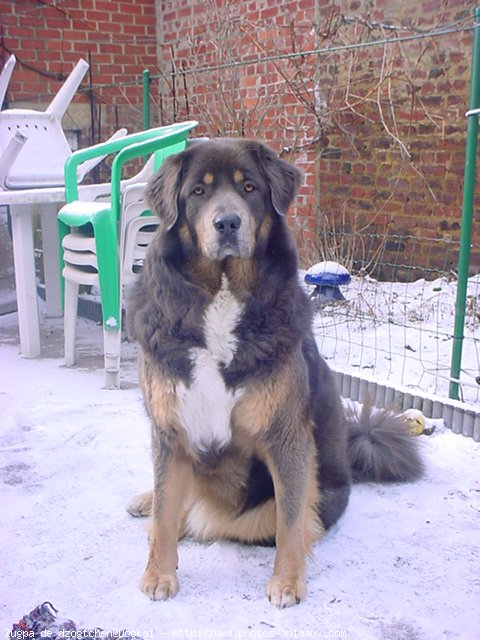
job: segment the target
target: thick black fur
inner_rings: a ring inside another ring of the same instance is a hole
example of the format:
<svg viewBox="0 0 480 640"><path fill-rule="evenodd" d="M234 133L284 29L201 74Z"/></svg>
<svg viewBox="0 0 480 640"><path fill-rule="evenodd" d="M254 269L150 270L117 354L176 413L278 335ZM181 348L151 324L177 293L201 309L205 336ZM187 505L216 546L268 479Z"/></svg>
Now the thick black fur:
<svg viewBox="0 0 480 640"><path fill-rule="evenodd" d="M262 144L251 141L213 141L193 145L184 152L167 160L148 188L148 196L152 207L161 219L161 228L151 246L142 275L130 301L130 328L144 349L155 356L156 366L171 379L188 381L192 373L188 354L191 347L205 347L202 325L203 314L219 286L221 274L228 273L232 260L226 257L205 283L191 266L200 256L195 228L188 222L189 202L184 180L197 171L200 175L207 169L218 172L233 162L255 172L262 185L257 189L255 207L272 220L268 238L259 236L253 256L257 269L257 275L244 302L244 311L236 332L239 346L232 362L221 371L227 387L233 388L274 375L277 368L287 356L300 349L308 374L310 414L313 418L321 499L318 509L324 528L331 527L340 517L348 503L353 467L355 479L377 480L412 480L420 475L422 467L414 439L399 435L400 428L398 421L391 432L389 420L370 420L371 414L347 421L332 372L318 351L312 332L310 303L299 282L297 256L284 216L300 184L301 174L296 168L280 159ZM273 496L273 484L265 465L259 460L253 458L242 509L248 510ZM349 447L349 432L354 442Z"/></svg>

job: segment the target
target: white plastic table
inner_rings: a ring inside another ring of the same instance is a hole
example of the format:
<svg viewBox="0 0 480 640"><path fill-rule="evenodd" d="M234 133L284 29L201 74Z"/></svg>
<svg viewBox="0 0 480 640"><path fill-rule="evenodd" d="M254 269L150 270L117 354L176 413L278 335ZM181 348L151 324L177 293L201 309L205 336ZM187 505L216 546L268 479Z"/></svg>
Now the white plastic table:
<svg viewBox="0 0 480 640"><path fill-rule="evenodd" d="M0 205L8 205L10 209L12 228L12 237L21 355L31 359L41 355L40 322L35 269L33 220L34 214L39 213L41 221L47 316L53 317L62 315L62 309L59 256L57 222L57 212L65 201L65 189L60 187L46 189L0 190ZM110 185L86 185L79 188L79 199L91 200L106 190Z"/></svg>

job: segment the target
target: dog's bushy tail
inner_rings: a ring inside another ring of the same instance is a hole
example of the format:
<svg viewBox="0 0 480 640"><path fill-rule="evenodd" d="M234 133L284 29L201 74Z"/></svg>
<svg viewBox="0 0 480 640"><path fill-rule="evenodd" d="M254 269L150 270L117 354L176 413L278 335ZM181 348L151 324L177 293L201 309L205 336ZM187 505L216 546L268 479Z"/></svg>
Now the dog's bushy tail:
<svg viewBox="0 0 480 640"><path fill-rule="evenodd" d="M347 418L349 425L349 435L348 450L353 481L392 482L407 482L419 479L423 474L424 468L419 449L418 438L409 434L409 426L403 421L401 417L388 410L374 408L370 402L366 401L360 409L352 408L347 409Z"/></svg>

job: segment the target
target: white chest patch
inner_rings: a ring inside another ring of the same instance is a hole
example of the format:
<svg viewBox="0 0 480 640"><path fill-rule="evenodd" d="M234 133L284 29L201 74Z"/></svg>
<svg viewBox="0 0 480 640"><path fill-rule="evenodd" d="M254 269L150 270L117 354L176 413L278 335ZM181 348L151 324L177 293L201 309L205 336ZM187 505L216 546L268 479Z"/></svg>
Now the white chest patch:
<svg viewBox="0 0 480 640"><path fill-rule="evenodd" d="M190 353L193 369L192 383L187 387L184 383L177 384L177 396L179 404L179 415L193 448L203 452L213 446L224 447L231 440L231 412L241 394L241 390L232 391L226 388L219 367L230 365L237 347L237 341L233 332L239 321L243 307L233 296L228 287L228 279L223 275L222 287L206 311L204 319L204 334L207 347L192 349Z"/></svg>

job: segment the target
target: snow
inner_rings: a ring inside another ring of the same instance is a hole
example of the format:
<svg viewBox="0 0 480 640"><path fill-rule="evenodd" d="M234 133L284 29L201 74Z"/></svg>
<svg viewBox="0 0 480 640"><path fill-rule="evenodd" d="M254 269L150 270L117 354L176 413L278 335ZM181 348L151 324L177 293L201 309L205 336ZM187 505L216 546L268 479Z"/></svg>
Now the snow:
<svg viewBox="0 0 480 640"><path fill-rule="evenodd" d="M308 274L313 276L322 275L326 273L330 274L341 275L349 275L347 269L342 265L338 263L331 261L322 261L324 262L317 263L310 267L307 271Z"/></svg>
<svg viewBox="0 0 480 640"><path fill-rule="evenodd" d="M151 487L149 428L137 382L134 345L123 343L122 390L104 390L100 328L85 320L79 321L79 360L75 368L65 368L62 363L62 330L60 320L43 319L44 356L30 361L19 356L16 313L0 317L0 411L1 520L0 612L3 634L26 613L47 599L66 617L75 621L78 628L122 629L143 638L220 638L343 637L352 640L476 640L480 635L480 520L479 443L447 431L440 422L433 436L420 436L426 467L425 477L417 483L405 485L360 485L353 488L349 507L339 523L315 546L308 568L308 596L300 606L276 611L265 598L265 589L272 569L274 549L220 542L202 544L187 540L179 543L180 594L170 602L150 602L137 588L147 557L147 522L128 515L124 507L132 496Z"/></svg>

